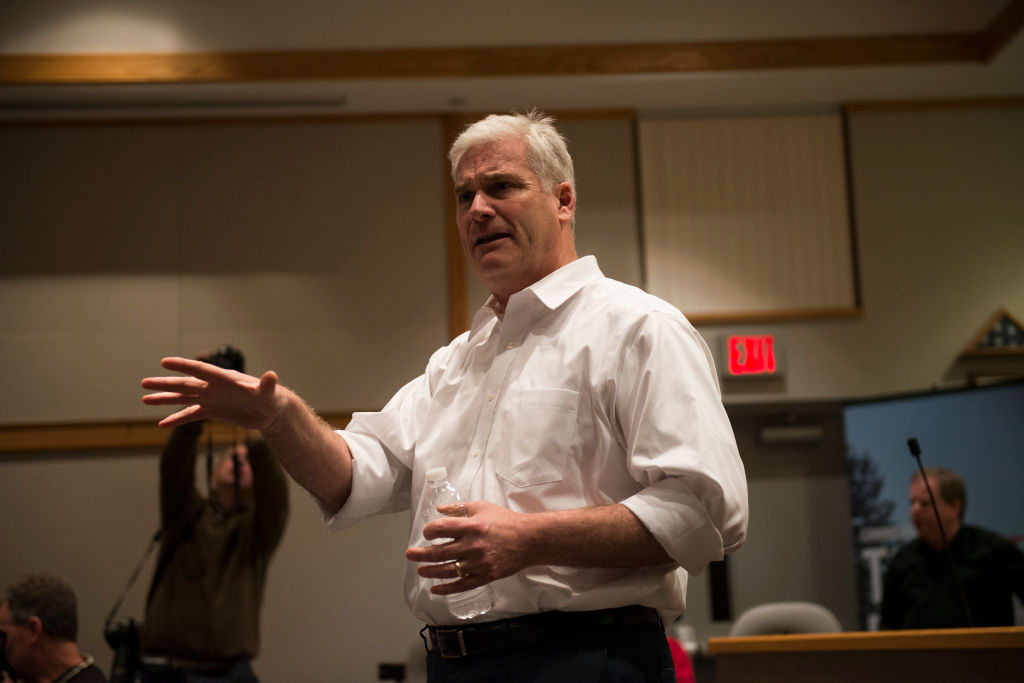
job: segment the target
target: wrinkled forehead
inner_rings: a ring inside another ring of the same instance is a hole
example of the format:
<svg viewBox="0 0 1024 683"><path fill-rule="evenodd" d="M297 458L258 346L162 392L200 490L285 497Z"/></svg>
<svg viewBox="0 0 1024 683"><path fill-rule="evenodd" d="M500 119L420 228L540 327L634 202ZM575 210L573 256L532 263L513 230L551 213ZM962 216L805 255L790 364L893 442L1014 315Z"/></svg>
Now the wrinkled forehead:
<svg viewBox="0 0 1024 683"><path fill-rule="evenodd" d="M478 176L497 173L515 173L533 176L533 171L527 160L527 145L521 137L507 137L496 141L483 142L466 150L458 162L455 173L455 183L459 184Z"/></svg>

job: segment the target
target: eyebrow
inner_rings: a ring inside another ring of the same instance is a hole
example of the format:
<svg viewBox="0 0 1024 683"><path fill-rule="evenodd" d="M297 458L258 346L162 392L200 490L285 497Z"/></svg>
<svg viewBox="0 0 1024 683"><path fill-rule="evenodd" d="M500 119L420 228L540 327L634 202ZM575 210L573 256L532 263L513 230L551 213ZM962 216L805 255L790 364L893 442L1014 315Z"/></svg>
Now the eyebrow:
<svg viewBox="0 0 1024 683"><path fill-rule="evenodd" d="M500 172L485 173L478 176L481 185L486 185L504 181L516 184L522 184L524 180L523 176L519 174L511 172ZM465 182L461 182L455 186L455 193L460 194L467 189L469 184Z"/></svg>

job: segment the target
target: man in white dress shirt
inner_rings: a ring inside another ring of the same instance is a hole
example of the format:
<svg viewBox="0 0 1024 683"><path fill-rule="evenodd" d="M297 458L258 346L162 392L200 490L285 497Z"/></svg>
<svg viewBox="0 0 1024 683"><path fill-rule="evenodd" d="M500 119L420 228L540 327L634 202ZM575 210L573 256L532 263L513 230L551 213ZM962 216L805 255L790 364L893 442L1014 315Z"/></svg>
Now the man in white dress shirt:
<svg viewBox="0 0 1024 683"><path fill-rule="evenodd" d="M640 290L604 277L593 257L578 258L574 239L575 187L572 163L564 140L549 117L536 113L486 117L464 130L449 152L456 191L458 229L466 257L492 295L475 317L471 329L432 355L423 374L405 385L379 413L357 413L345 430L332 430L270 370L258 378L179 358L163 359L163 367L187 376L144 379L147 404L187 406L160 423L170 427L209 416L259 430L290 474L316 497L331 528L341 528L375 514L418 508L426 470L443 465L467 502L462 510L424 526L420 515L411 515L406 598L415 615L427 623L429 681L668 680L672 665L662 625L683 612L687 577L742 545L747 528L747 484L706 344L678 309ZM494 609L468 624L456 625L443 596L486 585L494 587ZM453 538L437 547L424 539Z"/></svg>

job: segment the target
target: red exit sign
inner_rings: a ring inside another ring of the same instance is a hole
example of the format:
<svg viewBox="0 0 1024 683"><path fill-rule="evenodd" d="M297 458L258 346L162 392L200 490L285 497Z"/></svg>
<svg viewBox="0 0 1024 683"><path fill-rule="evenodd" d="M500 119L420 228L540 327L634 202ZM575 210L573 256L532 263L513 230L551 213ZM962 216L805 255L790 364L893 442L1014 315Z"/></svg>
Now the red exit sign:
<svg viewBox="0 0 1024 683"><path fill-rule="evenodd" d="M727 357L726 362L727 374L734 377L751 376L780 376L781 368L777 356L777 345L773 335L733 335L726 338L726 347Z"/></svg>

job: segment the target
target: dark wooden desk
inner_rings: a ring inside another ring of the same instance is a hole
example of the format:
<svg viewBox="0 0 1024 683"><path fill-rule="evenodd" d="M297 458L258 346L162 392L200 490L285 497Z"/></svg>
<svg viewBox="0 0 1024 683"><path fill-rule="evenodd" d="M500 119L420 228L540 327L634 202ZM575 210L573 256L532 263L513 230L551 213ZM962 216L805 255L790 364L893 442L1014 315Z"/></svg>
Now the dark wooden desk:
<svg viewBox="0 0 1024 683"><path fill-rule="evenodd" d="M715 683L760 683L816 681L870 683L906 683L914 681L949 682L1020 683L1024 680L1024 627L954 629L783 635L710 638L707 651L715 658Z"/></svg>

